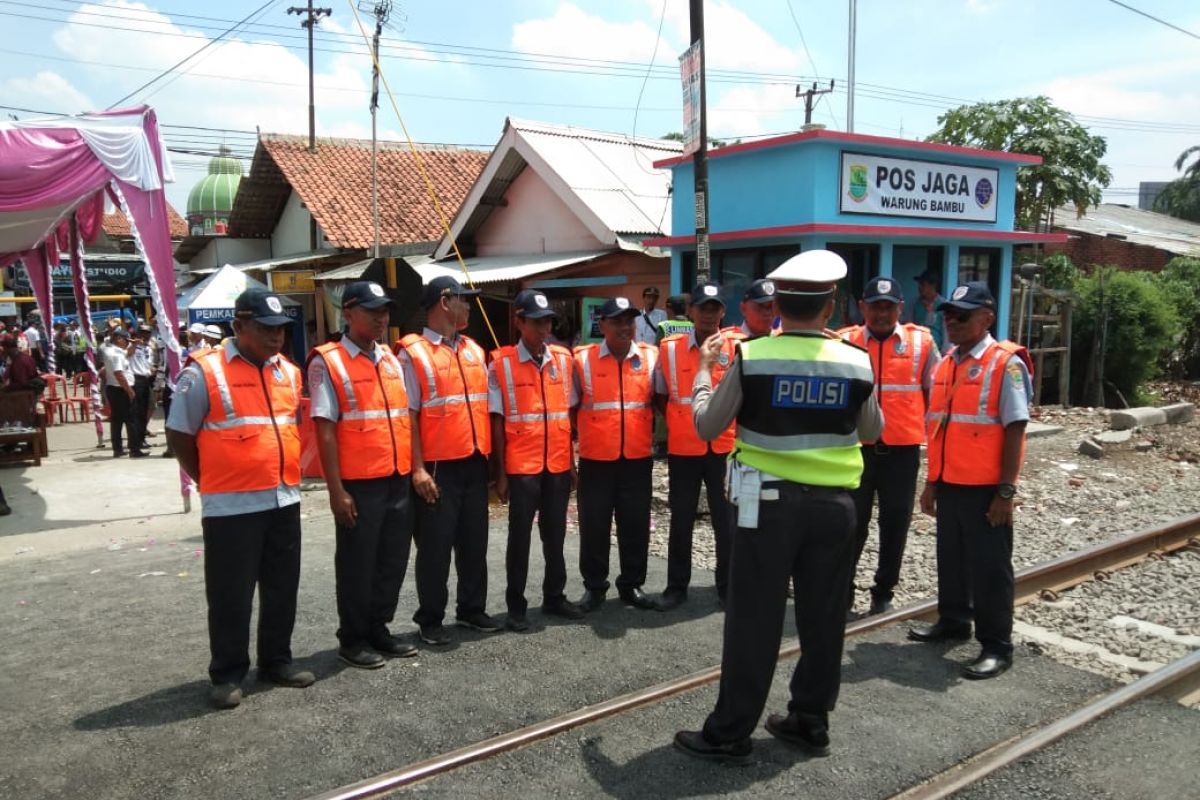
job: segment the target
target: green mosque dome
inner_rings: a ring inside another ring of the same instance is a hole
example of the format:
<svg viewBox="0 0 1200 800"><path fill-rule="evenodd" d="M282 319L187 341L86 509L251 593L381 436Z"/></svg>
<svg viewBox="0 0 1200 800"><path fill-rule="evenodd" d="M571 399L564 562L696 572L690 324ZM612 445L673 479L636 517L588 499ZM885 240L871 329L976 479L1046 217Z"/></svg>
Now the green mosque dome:
<svg viewBox="0 0 1200 800"><path fill-rule="evenodd" d="M226 235L228 222L243 172L240 160L228 156L229 150L222 145L218 155L211 159L208 166L208 174L195 185L188 196L186 216L190 235Z"/></svg>

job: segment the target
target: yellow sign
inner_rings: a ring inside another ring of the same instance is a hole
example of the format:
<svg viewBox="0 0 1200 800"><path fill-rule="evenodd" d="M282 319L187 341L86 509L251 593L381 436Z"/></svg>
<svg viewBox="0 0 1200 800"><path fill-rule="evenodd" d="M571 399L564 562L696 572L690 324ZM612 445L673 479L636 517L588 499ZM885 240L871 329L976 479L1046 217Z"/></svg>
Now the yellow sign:
<svg viewBox="0 0 1200 800"><path fill-rule="evenodd" d="M315 292L314 270L296 270L288 271L273 271L269 273L272 291L282 293L311 293Z"/></svg>

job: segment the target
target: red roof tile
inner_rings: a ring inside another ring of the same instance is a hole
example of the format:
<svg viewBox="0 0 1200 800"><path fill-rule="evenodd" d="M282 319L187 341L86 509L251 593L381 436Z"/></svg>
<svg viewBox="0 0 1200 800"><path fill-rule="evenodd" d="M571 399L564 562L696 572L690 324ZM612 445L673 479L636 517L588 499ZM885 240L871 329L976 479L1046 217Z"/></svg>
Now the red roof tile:
<svg viewBox="0 0 1200 800"><path fill-rule="evenodd" d="M307 137L267 134L259 140L320 226L330 244L344 248L366 248L373 243L370 171L371 149L369 140L318 138L316 153L307 152ZM406 143L379 142L378 165L381 243L385 245L437 241L444 231L414 156ZM448 223L454 216L485 165L490 152L456 148L418 145L426 173L433 185Z"/></svg>
<svg viewBox="0 0 1200 800"><path fill-rule="evenodd" d="M132 236L128 220L120 209L116 209L114 212L103 216L102 227L105 234L111 238L128 238ZM170 238L175 239L182 239L187 237L188 233L187 223L169 203L167 208L170 225Z"/></svg>

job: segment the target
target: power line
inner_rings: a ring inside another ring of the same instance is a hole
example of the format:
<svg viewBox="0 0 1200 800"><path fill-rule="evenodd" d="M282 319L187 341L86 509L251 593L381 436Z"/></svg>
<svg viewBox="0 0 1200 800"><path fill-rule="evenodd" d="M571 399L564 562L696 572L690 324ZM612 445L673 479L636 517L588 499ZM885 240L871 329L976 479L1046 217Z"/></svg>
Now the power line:
<svg viewBox="0 0 1200 800"><path fill-rule="evenodd" d="M818 69L807 45L802 29L794 11L791 0L785 0L787 8L800 39L801 44L809 63L814 73L819 73ZM831 102L822 93L822 97L827 105L829 113L833 120L836 127L840 128L841 124Z"/></svg>
<svg viewBox="0 0 1200 800"><path fill-rule="evenodd" d="M1200 40L1200 35L1190 31L1132 6L1120 0L1108 0L1112 3L1127 10L1191 37Z"/></svg>

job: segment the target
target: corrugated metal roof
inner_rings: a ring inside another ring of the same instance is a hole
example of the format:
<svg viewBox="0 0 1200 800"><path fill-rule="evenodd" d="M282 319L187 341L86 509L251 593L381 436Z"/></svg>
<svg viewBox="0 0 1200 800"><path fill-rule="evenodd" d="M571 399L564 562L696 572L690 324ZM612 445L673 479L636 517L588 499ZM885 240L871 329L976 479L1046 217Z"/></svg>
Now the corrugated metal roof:
<svg viewBox="0 0 1200 800"><path fill-rule="evenodd" d="M590 260L608 254L610 250L568 252L566 253L505 256L489 256L465 259L472 283L479 285L517 280ZM451 276L466 285L468 281L458 261L456 259L412 265L424 284L439 276Z"/></svg>
<svg viewBox="0 0 1200 800"><path fill-rule="evenodd" d="M1200 224L1157 213L1119 204L1106 203L1089 209L1083 218L1078 218L1074 206L1064 206L1055 210L1055 227L1063 230L1100 236L1114 235L1132 243L1153 247L1180 255L1200 255Z"/></svg>

